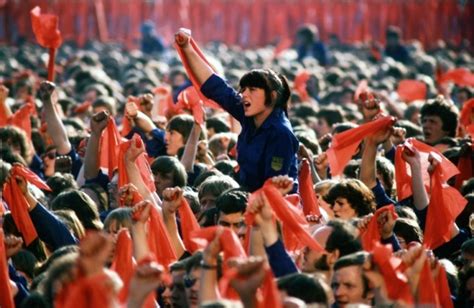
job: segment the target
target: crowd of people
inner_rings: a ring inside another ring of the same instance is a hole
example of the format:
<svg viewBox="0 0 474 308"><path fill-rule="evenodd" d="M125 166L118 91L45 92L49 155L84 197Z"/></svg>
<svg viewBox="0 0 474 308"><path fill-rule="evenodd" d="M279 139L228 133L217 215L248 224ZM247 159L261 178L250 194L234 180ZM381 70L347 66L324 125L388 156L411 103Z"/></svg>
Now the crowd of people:
<svg viewBox="0 0 474 308"><path fill-rule="evenodd" d="M91 41L81 50L68 41L57 52L55 81L47 81L45 50L31 43L0 47L0 178L2 190L0 245L0 307L302 307L416 307L472 307L474 303L474 180L473 173L474 99L474 62L468 42L453 46L441 41L425 48L418 42L404 43L399 28L387 28L387 44L344 44L334 37L327 43L320 41L316 27L307 24L298 31L293 48L266 47L248 50L213 42L199 48L188 30L177 31L174 46L164 46L146 23L147 41L142 44L143 50L126 51L116 44Z"/></svg>

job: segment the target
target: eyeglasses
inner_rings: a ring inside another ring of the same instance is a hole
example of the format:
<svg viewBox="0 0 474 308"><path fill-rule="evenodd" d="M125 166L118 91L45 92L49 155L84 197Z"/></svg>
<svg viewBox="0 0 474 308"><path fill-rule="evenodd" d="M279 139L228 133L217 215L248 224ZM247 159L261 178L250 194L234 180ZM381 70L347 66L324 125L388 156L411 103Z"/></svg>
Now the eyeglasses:
<svg viewBox="0 0 474 308"><path fill-rule="evenodd" d="M47 158L51 159L51 160L56 158L56 152L49 152L42 155L42 157L43 159L47 157Z"/></svg>

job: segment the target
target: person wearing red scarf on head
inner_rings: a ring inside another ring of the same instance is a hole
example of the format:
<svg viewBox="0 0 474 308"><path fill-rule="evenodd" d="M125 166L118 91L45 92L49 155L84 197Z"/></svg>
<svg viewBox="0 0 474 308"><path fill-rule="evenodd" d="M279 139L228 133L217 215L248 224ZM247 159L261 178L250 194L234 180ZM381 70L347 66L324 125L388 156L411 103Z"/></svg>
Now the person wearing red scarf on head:
<svg viewBox="0 0 474 308"><path fill-rule="evenodd" d="M188 68L188 72L196 87L200 87L201 92L207 97L215 101L241 123L242 127L238 142L238 160L240 168L240 181L242 186L250 191L254 191L261 187L268 178L279 175L290 175L297 183L297 161L298 141L295 136L287 116L288 101L291 93L286 78L270 70L257 69L247 72L240 81L240 93L229 86L222 78L217 75L199 51L188 33L184 29L175 34L175 41L178 46L184 63ZM297 185L293 188L296 192Z"/></svg>

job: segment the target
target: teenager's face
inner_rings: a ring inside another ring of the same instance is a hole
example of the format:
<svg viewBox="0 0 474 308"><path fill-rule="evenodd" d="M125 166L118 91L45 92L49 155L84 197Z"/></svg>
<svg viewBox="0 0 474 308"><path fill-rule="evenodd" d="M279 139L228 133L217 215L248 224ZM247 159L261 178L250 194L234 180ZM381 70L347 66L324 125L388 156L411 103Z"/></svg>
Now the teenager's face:
<svg viewBox="0 0 474 308"><path fill-rule="evenodd" d="M443 124L443 123L440 117L438 116L433 115L427 115L429 116L424 116L421 120L423 133L425 140L425 142L429 144L433 144L440 140L442 138L448 135L447 134L442 128Z"/></svg>
<svg viewBox="0 0 474 308"><path fill-rule="evenodd" d="M271 107L265 105L265 92L263 89L254 87L246 87L241 89L242 101L244 108L244 112L246 117L255 117L257 118L267 114L271 113L272 109Z"/></svg>
<svg viewBox="0 0 474 308"><path fill-rule="evenodd" d="M336 218L339 218L344 220L348 220L357 217L357 213L356 212L351 206L347 199L342 197L338 197L340 198L337 198L332 206L332 209Z"/></svg>
<svg viewBox="0 0 474 308"><path fill-rule="evenodd" d="M318 137L321 137L331 132L331 127L326 120L327 119L320 117L322 118L318 118L316 126L316 130Z"/></svg>
<svg viewBox="0 0 474 308"><path fill-rule="evenodd" d="M234 233L242 240L244 238L245 234L246 226L244 220L244 216L242 212L233 213L227 214L220 212L217 224L222 226L231 228Z"/></svg>
<svg viewBox="0 0 474 308"><path fill-rule="evenodd" d="M303 254L303 258L302 271L308 273L312 273L318 270L329 270L328 266L325 253L319 252L312 250L308 247L305 247ZM322 247L326 247L327 240L330 235L332 231L332 228L327 226L321 226L314 232L312 236Z"/></svg>
<svg viewBox="0 0 474 308"><path fill-rule="evenodd" d="M153 175L154 179L154 183L155 185L156 191L159 197L162 198L162 194L165 189L171 187L173 187L173 178L171 173L169 174L163 174L157 173Z"/></svg>
<svg viewBox="0 0 474 308"><path fill-rule="evenodd" d="M167 155L173 156L177 155L179 149L185 145L183 135L178 132L174 130L167 130L165 136Z"/></svg>
<svg viewBox="0 0 474 308"><path fill-rule="evenodd" d="M345 307L349 304L370 304L370 301L364 293L364 285L362 277L362 269L356 265L341 268L336 271L333 277L332 284L331 283L334 296L336 301L337 307Z"/></svg>

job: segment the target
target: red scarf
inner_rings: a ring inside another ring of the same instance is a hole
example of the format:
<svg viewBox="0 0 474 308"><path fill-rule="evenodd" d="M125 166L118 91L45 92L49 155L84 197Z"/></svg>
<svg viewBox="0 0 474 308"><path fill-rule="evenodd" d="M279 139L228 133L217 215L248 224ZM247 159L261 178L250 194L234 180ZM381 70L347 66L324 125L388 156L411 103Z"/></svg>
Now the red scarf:
<svg viewBox="0 0 474 308"><path fill-rule="evenodd" d="M368 251L372 251L377 243L379 243L381 239L381 235L379 231L378 218L383 212L388 211L390 216L392 214L393 219L397 219L399 215L397 215L393 204L387 205L382 207L377 210L371 219L364 233L362 233L362 243L364 250Z"/></svg>
<svg viewBox="0 0 474 308"><path fill-rule="evenodd" d="M0 307L7 308L14 308L15 306L13 298L12 290L11 290L9 274L8 269L7 259L4 242L4 233L2 228L0 228Z"/></svg>

